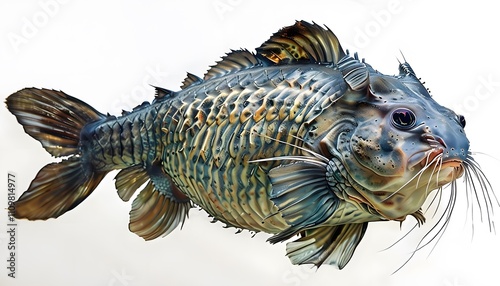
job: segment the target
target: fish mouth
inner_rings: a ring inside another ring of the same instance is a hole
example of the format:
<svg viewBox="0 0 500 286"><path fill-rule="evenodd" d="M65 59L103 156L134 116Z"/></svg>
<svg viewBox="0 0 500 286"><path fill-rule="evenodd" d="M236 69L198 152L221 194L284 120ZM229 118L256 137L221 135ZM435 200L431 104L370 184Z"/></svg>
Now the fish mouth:
<svg viewBox="0 0 500 286"><path fill-rule="evenodd" d="M456 159L452 159L447 161L446 161L441 164L440 170L450 170L448 176L446 176L445 181L449 181L450 182L457 179L463 175L465 171L465 168L463 164L463 161Z"/></svg>
<svg viewBox="0 0 500 286"><path fill-rule="evenodd" d="M432 171L431 173L438 176L439 185L443 185L450 182L455 180L463 175L465 170L463 163L463 160L455 157L453 158L443 158L444 148L432 148L434 149L422 151L414 154L409 158L408 163L408 171L415 171L415 167L420 169L419 173L426 169ZM432 164L435 167L431 167Z"/></svg>
<svg viewBox="0 0 500 286"><path fill-rule="evenodd" d="M429 149L418 152L414 154L408 159L407 168L408 170L413 171L416 166L420 166L420 168L423 168L432 162L438 156L444 152L445 151L441 148L437 148L439 149L431 148L433 149Z"/></svg>
<svg viewBox="0 0 500 286"><path fill-rule="evenodd" d="M437 149L435 149L428 153L428 154L426 159L421 161L420 163L421 167L425 167L426 166L432 162L434 162L436 158L437 157L443 153L445 151L441 148Z"/></svg>
<svg viewBox="0 0 500 286"><path fill-rule="evenodd" d="M462 161L457 159L450 159L452 160L444 161L442 164L442 168L452 167L454 168L458 168L462 167Z"/></svg>
<svg viewBox="0 0 500 286"><path fill-rule="evenodd" d="M430 164L437 162L436 158L444 153L444 148L439 148L437 149L432 149L418 152L414 154L409 158L407 166L408 170L414 170L415 166L420 166L422 169ZM452 167L458 168L462 166L463 160L455 158L450 158L448 159L443 159L440 163L441 168Z"/></svg>
<svg viewBox="0 0 500 286"><path fill-rule="evenodd" d="M394 191L386 190L374 191L368 200L372 207L380 213L384 217L391 220L403 220L409 214L413 213L419 209L415 206L421 206L430 191L444 186L462 176L465 170L463 161L457 158L453 158L443 159L444 149L440 148L423 151L415 154L410 157L410 168L418 167L417 173L412 175L412 178L405 182Z"/></svg>

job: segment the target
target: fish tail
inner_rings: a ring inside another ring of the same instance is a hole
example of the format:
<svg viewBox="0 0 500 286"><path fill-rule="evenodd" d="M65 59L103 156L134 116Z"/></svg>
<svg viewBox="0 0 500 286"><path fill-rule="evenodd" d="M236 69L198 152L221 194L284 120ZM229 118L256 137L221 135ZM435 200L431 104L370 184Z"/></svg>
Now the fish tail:
<svg viewBox="0 0 500 286"><path fill-rule="evenodd" d="M80 134L85 125L91 122L107 118L87 104L60 91L45 89L27 88L10 95L6 100L7 107L11 113L15 115L18 121L23 127L26 133L40 142L45 150L55 157L68 157L59 162L48 164L41 169L31 183L29 187L14 204L14 208L10 211L14 217L32 220L55 218L74 208L88 196L97 186L104 177L107 172L97 172L81 152L80 145Z"/></svg>

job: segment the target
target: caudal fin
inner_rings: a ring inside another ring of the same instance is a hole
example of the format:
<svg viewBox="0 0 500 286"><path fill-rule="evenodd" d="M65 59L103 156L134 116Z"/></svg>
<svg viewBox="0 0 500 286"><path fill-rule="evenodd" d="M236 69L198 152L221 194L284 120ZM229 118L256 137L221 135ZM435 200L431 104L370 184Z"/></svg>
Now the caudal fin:
<svg viewBox="0 0 500 286"><path fill-rule="evenodd" d="M11 113L15 115L18 121L23 127L25 132L40 142L45 149L52 155L56 157L73 155L79 153L78 146L80 139L80 133L84 125L90 122L105 118L106 117L87 104L60 91L45 89L29 88L25 88L9 96L6 100L7 107Z"/></svg>
<svg viewBox="0 0 500 286"><path fill-rule="evenodd" d="M80 132L85 125L91 122L105 118L105 116L83 102L60 91L44 89L26 88L9 96L6 101L7 107L11 113L15 115L18 121L23 127L25 132L40 142L47 152L56 157L70 156L58 163L51 163L42 168L30 185L29 189L15 202L12 214L18 218L26 218L31 220L55 218L74 208L90 194L100 182L106 173L95 172L90 164L84 160L79 148Z"/></svg>

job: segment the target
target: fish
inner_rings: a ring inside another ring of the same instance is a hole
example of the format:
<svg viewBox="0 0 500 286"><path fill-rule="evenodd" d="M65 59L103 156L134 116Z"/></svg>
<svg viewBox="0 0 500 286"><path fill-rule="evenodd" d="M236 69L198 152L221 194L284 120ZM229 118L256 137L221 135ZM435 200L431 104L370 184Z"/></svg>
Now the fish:
<svg viewBox="0 0 500 286"><path fill-rule="evenodd" d="M238 229L270 234L269 243L286 242L286 254L293 264L333 265L341 270L348 264L371 222L388 221L402 222L412 216L420 226L426 219L422 206L432 193L441 194L449 185L450 199L442 218L439 232L444 231L451 215L458 192L457 180L463 176L468 196L486 205L489 217L495 197L490 183L470 150L470 143L465 133L466 118L436 102L404 57L395 75L382 74L358 56L343 49L337 37L328 27L299 20L293 25L281 28L253 52L246 49L232 50L224 56L201 77L188 73L179 91L155 86L155 98L117 116L101 113L86 103L61 91L41 88L24 88L7 97L6 106L29 135L39 141L45 150L60 161L47 164L38 173L28 188L9 209L11 215L19 219L42 220L59 217L77 206L89 196L109 172L119 170L114 179L118 195L125 203L132 199L129 230L146 240L165 236L184 224L191 208L202 208L213 220Z"/></svg>

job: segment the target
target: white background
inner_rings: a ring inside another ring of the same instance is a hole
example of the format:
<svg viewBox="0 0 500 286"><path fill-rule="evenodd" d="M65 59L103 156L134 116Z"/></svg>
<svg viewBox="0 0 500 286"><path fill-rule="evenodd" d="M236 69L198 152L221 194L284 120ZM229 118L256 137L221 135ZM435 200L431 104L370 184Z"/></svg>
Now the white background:
<svg viewBox="0 0 500 286"><path fill-rule="evenodd" d="M345 49L358 52L374 67L384 73L395 74L401 50L418 75L422 77L438 102L466 115L468 136L473 150L500 158L498 147L498 125L500 82L498 29L500 21L494 1L380 1L245 1L239 0L179 1L38 1L1 1L0 9L0 97L4 98L22 88L31 86L60 89L87 102L102 112L117 114L153 97L152 84L178 90L186 71L201 75L229 49L247 48L252 50L280 28L301 19L327 25L336 33ZM431 254L432 244L421 251L400 271L391 275L409 256L427 229L417 230L395 247L382 251L402 236L415 222L411 218L400 228L397 222L372 223L351 261L343 271L325 265L316 271L309 266L292 266L286 257L284 244L272 245L265 242L268 235L259 233L253 239L248 231L235 235L235 229L224 229L220 223L211 224L205 212L193 209L182 230L177 230L167 237L146 243L127 229L130 204L121 201L114 190L113 173L107 176L91 196L74 210L55 220L30 222L19 221L17 241L18 255L16 279L7 278L7 254L6 212L0 213L0 285L368 285L498 285L498 258L500 254L500 236L489 232L487 224L480 222L478 207L474 208L474 222L468 213L465 189L460 187L458 202L448 229ZM0 110L0 207L7 208L6 179L8 171L16 172L18 181L18 196L25 190L40 168L53 160L34 139L25 134L12 115L3 106ZM500 188L497 165L499 161L486 156L477 156L497 193ZM427 226L437 220L429 218Z"/></svg>

